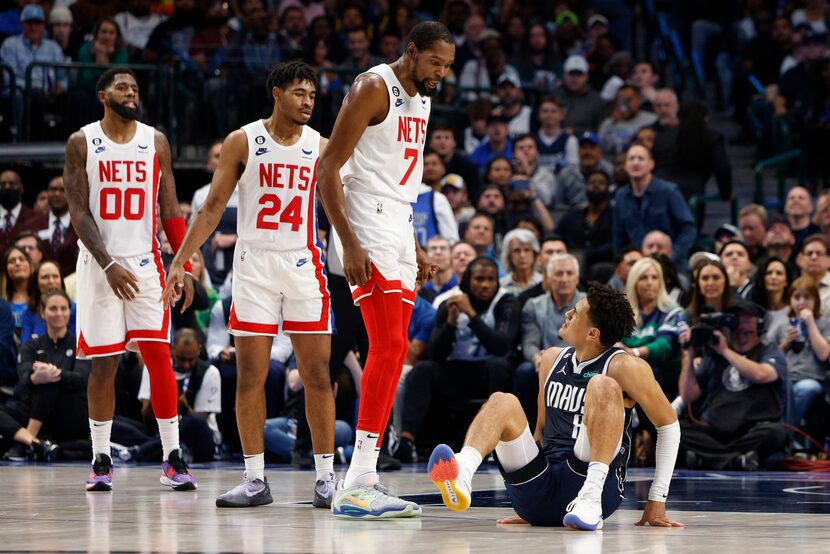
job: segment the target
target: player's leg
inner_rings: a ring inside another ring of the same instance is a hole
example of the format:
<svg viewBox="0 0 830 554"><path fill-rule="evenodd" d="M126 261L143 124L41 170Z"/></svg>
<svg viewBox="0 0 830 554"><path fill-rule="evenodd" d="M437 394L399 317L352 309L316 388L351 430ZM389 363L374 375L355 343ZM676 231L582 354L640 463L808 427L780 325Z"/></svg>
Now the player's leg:
<svg viewBox="0 0 830 554"><path fill-rule="evenodd" d="M602 528L602 493L610 465L620 448L625 416L622 391L618 383L613 379L604 375L596 375L590 379L586 390L584 419L574 449L577 458L588 463L586 479L576 498L570 503L563 521L566 526L583 530L594 530Z"/></svg>
<svg viewBox="0 0 830 554"><path fill-rule="evenodd" d="M92 359L87 388L87 395L90 431L93 457L92 470L86 483L86 491L111 491L113 486L112 481L112 468L110 440L115 403L114 385L120 354L110 356L97 357Z"/></svg>
<svg viewBox="0 0 830 554"><path fill-rule="evenodd" d="M273 337L269 335L253 336L242 336L237 335L234 340L237 354L237 370L236 409L237 423L245 461L245 476L241 484L216 498L217 507L247 507L273 503L273 500L264 473L264 427L266 416L266 404L264 387L268 372L270 353Z"/></svg>
<svg viewBox="0 0 830 554"><path fill-rule="evenodd" d="M331 334L292 334L291 339L305 393L305 412L310 426L316 473L315 495L313 505L322 508L330 508L334 491L335 475L333 464L334 460L334 438L335 406L329 370L329 361L331 346Z"/></svg>
<svg viewBox="0 0 830 554"><path fill-rule="evenodd" d="M534 440L519 399L511 394L498 392L491 395L474 419L467 433L462 451L456 454L446 445L439 445L434 449L428 464L428 471L431 479L441 492L445 505L451 509L459 511L466 510L471 505L472 477L485 456L495 450L503 469L507 473L515 472L525 466L539 455L539 450Z"/></svg>

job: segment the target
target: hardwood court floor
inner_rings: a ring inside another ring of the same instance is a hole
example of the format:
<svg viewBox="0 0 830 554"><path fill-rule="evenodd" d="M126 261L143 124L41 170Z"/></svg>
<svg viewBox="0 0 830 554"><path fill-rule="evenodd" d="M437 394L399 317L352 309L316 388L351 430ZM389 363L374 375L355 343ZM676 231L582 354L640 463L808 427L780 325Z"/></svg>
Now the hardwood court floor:
<svg viewBox="0 0 830 554"><path fill-rule="evenodd" d="M649 471L631 470L626 488L627 498L620 511L606 521L603 532L585 533L562 529L496 526L495 519L513 514L494 466L486 466L476 475L473 508L460 515L445 509L421 467L384 475L384 481L425 508L422 518L378 522L336 520L326 511L310 507L313 474L276 465L267 469L275 504L253 509L216 509L213 498L239 482L240 468L226 464L193 467L200 484L197 492L177 493L159 486L156 466L118 466L113 494L85 493L82 486L89 467L78 464L32 465L0 465L0 551L79 551L300 552L358 554L386 554L408 552L525 554L531 552L578 554L642 552L711 554L830 551L830 475L789 473L727 473L679 472L673 481L668 506L670 515L686 524L686 529L635 528L650 481Z"/></svg>

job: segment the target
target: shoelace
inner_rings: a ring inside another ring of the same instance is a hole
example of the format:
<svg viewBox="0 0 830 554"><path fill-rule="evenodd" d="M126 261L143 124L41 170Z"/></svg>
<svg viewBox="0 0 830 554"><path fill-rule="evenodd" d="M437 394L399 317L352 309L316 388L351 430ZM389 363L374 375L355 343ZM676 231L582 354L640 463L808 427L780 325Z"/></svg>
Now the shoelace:
<svg viewBox="0 0 830 554"><path fill-rule="evenodd" d="M567 513L568 512L572 511L578 502L583 501L592 501L591 497L592 495L589 490L581 489L576 498L570 502L566 508Z"/></svg>
<svg viewBox="0 0 830 554"><path fill-rule="evenodd" d="M171 456L168 461L177 473L182 474L187 474L189 473L187 464L183 459L177 456Z"/></svg>

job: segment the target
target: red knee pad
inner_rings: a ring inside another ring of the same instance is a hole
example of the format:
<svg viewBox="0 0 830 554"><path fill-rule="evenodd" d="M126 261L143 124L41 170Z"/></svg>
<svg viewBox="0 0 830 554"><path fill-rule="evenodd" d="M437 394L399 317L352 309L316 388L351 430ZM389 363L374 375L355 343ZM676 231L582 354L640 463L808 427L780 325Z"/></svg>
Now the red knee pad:
<svg viewBox="0 0 830 554"><path fill-rule="evenodd" d="M148 341L138 341L138 348L146 366L150 377L151 401L155 417L161 419L169 419L177 416L178 410L178 388L171 361L169 344L164 342Z"/></svg>

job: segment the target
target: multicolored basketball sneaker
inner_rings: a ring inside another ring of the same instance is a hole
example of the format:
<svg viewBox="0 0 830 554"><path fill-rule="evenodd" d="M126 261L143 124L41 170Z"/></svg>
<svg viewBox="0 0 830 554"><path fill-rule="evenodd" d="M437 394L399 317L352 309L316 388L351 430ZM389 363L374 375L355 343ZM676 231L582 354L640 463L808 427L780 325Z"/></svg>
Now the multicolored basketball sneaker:
<svg viewBox="0 0 830 554"><path fill-rule="evenodd" d="M111 492L113 488L113 466L111 458L105 454L96 454L92 466L92 470L86 482L86 492Z"/></svg>
<svg viewBox="0 0 830 554"><path fill-rule="evenodd" d="M439 444L433 451L429 460L427 469L431 480L441 493L444 504L453 511L466 511L471 506L471 493L462 486L459 480L459 467L454 453L450 447L444 444Z"/></svg>
<svg viewBox="0 0 830 554"><path fill-rule="evenodd" d="M416 504L393 496L385 486L379 483L372 487L361 485L355 485L346 489L343 481L338 481L331 507L333 516L348 519L372 519L407 518L421 515L422 509Z"/></svg>
<svg viewBox="0 0 830 554"><path fill-rule="evenodd" d="M181 450L178 449L170 453L167 460L162 465L162 474L160 478L160 484L168 486L177 491L185 491L194 490L198 487L195 478L190 474L187 464L181 457Z"/></svg>

